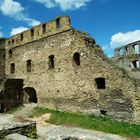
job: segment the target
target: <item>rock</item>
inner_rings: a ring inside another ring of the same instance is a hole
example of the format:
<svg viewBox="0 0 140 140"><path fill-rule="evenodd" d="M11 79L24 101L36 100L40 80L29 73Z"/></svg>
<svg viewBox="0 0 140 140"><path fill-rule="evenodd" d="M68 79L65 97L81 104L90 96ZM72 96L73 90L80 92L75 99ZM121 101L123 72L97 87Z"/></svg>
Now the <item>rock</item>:
<svg viewBox="0 0 140 140"><path fill-rule="evenodd" d="M68 127L60 126L61 127L57 127L51 131L47 133L45 138L43 139L46 140L130 140L129 138L125 138L117 135L104 133L103 132L88 130L77 128L72 127Z"/></svg>
<svg viewBox="0 0 140 140"><path fill-rule="evenodd" d="M25 136L22 135L17 133L13 133L13 134L8 135L3 139L6 140L34 140L30 138L29 137Z"/></svg>
<svg viewBox="0 0 140 140"><path fill-rule="evenodd" d="M0 115L0 123L1 121L0 130L0 139L2 139L6 136L10 134L17 133L33 138L36 138L36 131L37 133L36 127L36 123L33 121L24 120L23 118L16 118L12 115L6 114L4 115Z"/></svg>

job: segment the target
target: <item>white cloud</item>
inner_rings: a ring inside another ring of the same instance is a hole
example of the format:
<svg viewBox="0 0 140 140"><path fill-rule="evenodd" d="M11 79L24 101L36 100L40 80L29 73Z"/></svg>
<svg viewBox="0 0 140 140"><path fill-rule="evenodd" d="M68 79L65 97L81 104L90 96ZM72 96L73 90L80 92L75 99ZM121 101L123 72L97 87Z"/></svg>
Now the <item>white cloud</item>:
<svg viewBox="0 0 140 140"><path fill-rule="evenodd" d="M28 22L26 23L30 26L35 26L40 24L40 21L30 18L24 14L22 13L18 14L16 16L17 21L18 20Z"/></svg>
<svg viewBox="0 0 140 140"><path fill-rule="evenodd" d="M22 12L24 9L19 2L18 2L11 0L4 0L1 5L0 8L1 12L5 15L9 16L13 16L20 12Z"/></svg>
<svg viewBox="0 0 140 140"><path fill-rule="evenodd" d="M11 34L11 36L19 33L24 31L28 29L29 28L23 27L19 27L17 28L13 28L10 34Z"/></svg>
<svg viewBox="0 0 140 140"><path fill-rule="evenodd" d="M23 6L22 8L22 6L19 2L12 0L4 0L0 1L0 10L4 15L9 16L15 19L20 21L24 21L30 26L34 26L40 24L40 21L38 21L34 19L28 17L24 12L25 10Z"/></svg>
<svg viewBox="0 0 140 140"><path fill-rule="evenodd" d="M45 7L49 8L53 8L54 7L59 6L63 11L70 10L78 9L84 6L86 6L87 2L90 2L92 0L33 0L35 1L45 5Z"/></svg>
<svg viewBox="0 0 140 140"><path fill-rule="evenodd" d="M137 30L128 32L124 33L120 33L122 32L113 35L111 39L111 40L110 44L112 48L115 48L123 46L127 44L135 41L140 40L140 30Z"/></svg>

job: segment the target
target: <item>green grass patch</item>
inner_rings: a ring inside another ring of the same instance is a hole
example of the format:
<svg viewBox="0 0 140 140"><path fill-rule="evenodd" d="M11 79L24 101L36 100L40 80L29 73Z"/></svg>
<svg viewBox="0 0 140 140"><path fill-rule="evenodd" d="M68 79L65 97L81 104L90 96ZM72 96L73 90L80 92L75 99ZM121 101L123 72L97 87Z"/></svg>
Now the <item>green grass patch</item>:
<svg viewBox="0 0 140 140"><path fill-rule="evenodd" d="M108 118L103 117L87 116L79 114L64 112L56 111L45 108L35 107L31 113L30 117L39 116L45 113L51 113L51 116L49 120L47 120L47 122L52 124L59 125L74 126L88 129L97 130L105 132L119 135L123 136L132 137L140 137L140 125L131 124L124 122L122 122L114 121Z"/></svg>
<svg viewBox="0 0 140 140"><path fill-rule="evenodd" d="M22 106L18 107L11 108L9 111L6 112L10 114L20 110L24 107Z"/></svg>

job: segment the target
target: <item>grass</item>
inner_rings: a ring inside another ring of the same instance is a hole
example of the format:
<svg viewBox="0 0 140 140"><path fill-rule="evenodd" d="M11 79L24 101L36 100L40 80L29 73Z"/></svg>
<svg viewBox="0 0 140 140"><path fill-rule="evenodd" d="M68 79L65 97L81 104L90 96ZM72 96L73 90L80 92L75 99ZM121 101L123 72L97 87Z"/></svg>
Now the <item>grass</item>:
<svg viewBox="0 0 140 140"><path fill-rule="evenodd" d="M8 111L7 112L7 113L11 113L10 114L22 109L24 107L22 106L18 106L20 107L15 107L11 109Z"/></svg>
<svg viewBox="0 0 140 140"><path fill-rule="evenodd" d="M36 107L31 113L30 117L39 116L45 113L51 113L51 116L49 120L47 120L47 122L52 124L59 125L74 126L89 129L93 130L97 130L105 132L119 135L123 136L132 137L140 137L140 125L131 124L124 122L120 122L114 121L108 118L103 117L87 116L79 114L63 112L51 110L46 108Z"/></svg>

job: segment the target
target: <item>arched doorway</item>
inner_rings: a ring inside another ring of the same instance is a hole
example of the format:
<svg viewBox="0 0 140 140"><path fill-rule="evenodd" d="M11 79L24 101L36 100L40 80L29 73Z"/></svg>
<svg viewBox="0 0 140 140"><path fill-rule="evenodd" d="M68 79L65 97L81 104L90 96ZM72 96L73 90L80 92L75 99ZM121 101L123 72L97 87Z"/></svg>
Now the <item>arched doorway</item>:
<svg viewBox="0 0 140 140"><path fill-rule="evenodd" d="M23 90L23 95L24 93L23 98L23 102L26 103L37 103L37 101L36 90L34 88L30 87L25 87Z"/></svg>

